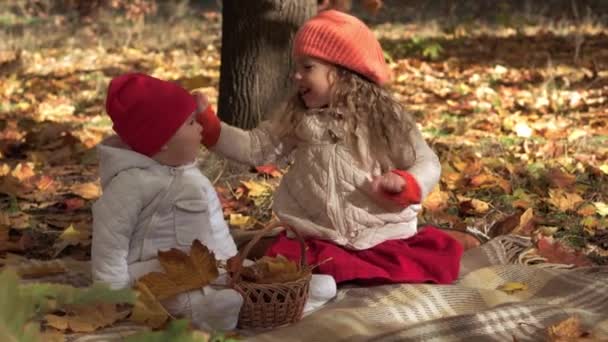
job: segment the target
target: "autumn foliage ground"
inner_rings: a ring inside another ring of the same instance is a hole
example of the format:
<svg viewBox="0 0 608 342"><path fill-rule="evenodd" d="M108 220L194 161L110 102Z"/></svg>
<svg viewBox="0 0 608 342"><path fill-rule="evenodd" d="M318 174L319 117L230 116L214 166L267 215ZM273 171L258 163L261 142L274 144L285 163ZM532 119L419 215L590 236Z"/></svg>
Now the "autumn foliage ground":
<svg viewBox="0 0 608 342"><path fill-rule="evenodd" d="M485 237L514 233L533 237L540 256L550 261L578 264L608 264L608 28L603 16L590 14L572 21L539 17L526 13L512 13L505 22L480 20L450 21L450 27L441 26L442 19L419 21L415 18L402 22L381 20L383 15L393 18L389 0L378 18L369 18L382 42L396 76L392 88L415 118L427 139L439 155L443 166L441 182L426 201L420 220L461 230L472 230ZM91 223L90 206L100 193L94 146L112 130L103 108L104 93L109 80L118 73L136 69L204 90L215 104L218 84L221 18L217 11L176 6L170 13L135 23L107 11L87 23L76 23L68 16L26 17L2 10L0 16L0 127L0 250L29 258L51 259L69 256L83 260L88 259ZM255 229L270 220L270 195L283 170L267 167L249 172L202 151L202 167L216 185L224 201L226 217L235 229Z"/></svg>

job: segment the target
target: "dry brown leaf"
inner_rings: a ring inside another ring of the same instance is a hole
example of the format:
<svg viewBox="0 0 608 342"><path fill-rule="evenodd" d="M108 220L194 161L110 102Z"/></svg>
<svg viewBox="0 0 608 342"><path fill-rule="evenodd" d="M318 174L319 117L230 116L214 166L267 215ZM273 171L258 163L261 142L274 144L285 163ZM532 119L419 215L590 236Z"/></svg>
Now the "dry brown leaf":
<svg viewBox="0 0 608 342"><path fill-rule="evenodd" d="M554 168L548 171L547 176L552 184L559 188L567 188L573 185L576 181L576 176L568 173L558 168Z"/></svg>
<svg viewBox="0 0 608 342"><path fill-rule="evenodd" d="M100 188L98 184L94 182L87 182L89 183L76 184L71 187L71 191L85 199L89 199L89 200L98 198L100 196L101 192Z"/></svg>
<svg viewBox="0 0 608 342"><path fill-rule="evenodd" d="M584 201L580 195L576 193L568 193L563 191L559 189L549 189L549 197L548 202L562 211L574 210L578 205Z"/></svg>
<svg viewBox="0 0 608 342"><path fill-rule="evenodd" d="M571 317L552 325L548 327L546 331L547 337L547 342L556 342L579 341L593 341L593 339L589 337L589 333L583 331L580 320L577 316L571 316Z"/></svg>
<svg viewBox="0 0 608 342"><path fill-rule="evenodd" d="M279 255L276 257L271 257L265 256L257 260L253 265L243 268L242 275L244 279L257 283L283 283L299 279L302 275L299 265L294 262L287 259L283 255Z"/></svg>
<svg viewBox="0 0 608 342"><path fill-rule="evenodd" d="M212 252L198 240L194 240L189 255L182 251L177 249L171 249L168 251L158 251L158 257L159 261L166 273L156 272L151 272L139 278L140 282L144 283L159 301L187 291L195 289L199 289L207 285L219 275L215 258Z"/></svg>
<svg viewBox="0 0 608 342"><path fill-rule="evenodd" d="M143 283L138 281L133 288L137 291L137 299L131 312L130 320L150 327L154 329L158 329L165 325L166 322L170 316L162 305L152 293L148 287Z"/></svg>
<svg viewBox="0 0 608 342"><path fill-rule="evenodd" d="M533 208L529 208L520 216L518 225L510 234L515 234L528 236L529 234L533 232L535 227L534 214Z"/></svg>
<svg viewBox="0 0 608 342"><path fill-rule="evenodd" d="M66 310L66 314L62 316L51 314L45 315L46 324L61 331L65 331L69 330L75 332L92 332L102 327L108 326L126 317L130 312L129 310L117 311L117 304L107 304L103 304L80 306L73 306Z"/></svg>
<svg viewBox="0 0 608 342"><path fill-rule="evenodd" d="M588 203L584 205L577 210L577 214L581 215L582 216L587 216L594 215L596 212L596 207L592 204Z"/></svg>
<svg viewBox="0 0 608 342"><path fill-rule="evenodd" d="M12 176L16 178L20 181L22 182L34 176L35 176L34 167L33 163L19 163L13 170L11 173Z"/></svg>

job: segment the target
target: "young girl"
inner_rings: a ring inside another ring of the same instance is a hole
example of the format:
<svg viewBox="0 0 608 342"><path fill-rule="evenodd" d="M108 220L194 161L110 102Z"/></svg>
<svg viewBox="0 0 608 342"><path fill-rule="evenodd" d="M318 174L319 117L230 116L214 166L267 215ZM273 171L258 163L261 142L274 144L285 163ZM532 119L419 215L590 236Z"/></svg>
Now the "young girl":
<svg viewBox="0 0 608 342"><path fill-rule="evenodd" d="M210 181L201 173L196 164L196 158L200 148L202 127L195 119L196 101L190 93L173 83L160 80L144 74L132 73L113 78L109 86L106 102L106 108L118 136L111 136L98 146L103 194L93 207L92 272L94 280L106 283L115 288L130 287L136 279L152 271L163 271L157 259L157 251L175 248L188 252L193 240L198 239L212 251L218 260L226 260L236 254L237 250L224 220L218 197ZM162 303L172 315L190 317L193 323L201 328L219 330L230 330L236 326L243 298L235 290L209 286L178 295Z"/></svg>
<svg viewBox="0 0 608 342"><path fill-rule="evenodd" d="M462 247L457 241L441 231L432 227L417 230L417 214L421 208L420 203L438 182L440 175L440 164L436 155L424 141L413 119L383 86L390 79L390 71L385 62L380 44L366 25L354 17L338 11L330 10L319 14L305 23L295 35L293 53L296 63L294 79L298 91L290 103L287 113L250 131L244 131L221 122L212 114L201 115L198 119L206 128L203 143L217 152L235 160L255 165L271 162L280 156L292 153L294 162L285 175L275 195L273 209L282 222L295 228L307 238L307 257L310 264L322 263L316 271L334 276L336 282L390 283L417 282L450 283L457 278ZM299 243L282 233L267 251L268 255L280 254L293 259L299 258ZM199 103L205 103L203 96L199 94Z"/></svg>

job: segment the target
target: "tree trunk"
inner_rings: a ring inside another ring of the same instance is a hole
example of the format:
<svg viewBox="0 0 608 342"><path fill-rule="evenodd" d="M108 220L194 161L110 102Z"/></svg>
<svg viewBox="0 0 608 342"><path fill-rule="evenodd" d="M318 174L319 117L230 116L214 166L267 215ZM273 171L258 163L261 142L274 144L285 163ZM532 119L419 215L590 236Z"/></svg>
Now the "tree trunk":
<svg viewBox="0 0 608 342"><path fill-rule="evenodd" d="M218 114L222 120L242 128L251 128L256 126L260 120L281 106L293 91L291 77L292 72L291 47L293 36L303 22L316 13L317 0L224 0L222 11L222 38Z"/></svg>

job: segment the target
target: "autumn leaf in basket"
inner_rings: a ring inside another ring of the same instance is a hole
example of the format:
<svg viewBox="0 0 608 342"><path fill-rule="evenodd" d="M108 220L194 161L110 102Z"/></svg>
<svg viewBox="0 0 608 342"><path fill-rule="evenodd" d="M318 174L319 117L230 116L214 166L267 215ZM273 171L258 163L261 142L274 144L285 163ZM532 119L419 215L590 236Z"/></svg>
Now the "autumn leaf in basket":
<svg viewBox="0 0 608 342"><path fill-rule="evenodd" d="M141 283L145 284L159 301L190 290L202 288L218 277L219 274L215 257L200 241L195 240L192 245L189 255L182 251L177 249L171 249L168 251L158 251L158 257L159 261L166 273L156 272L152 272L145 275L138 279Z"/></svg>
<svg viewBox="0 0 608 342"><path fill-rule="evenodd" d="M242 275L245 280L263 284L276 283L283 283L297 280L302 277L303 271L296 263L287 259L283 255L279 255L276 257L269 257L265 256L257 260L253 265L243 268Z"/></svg>

